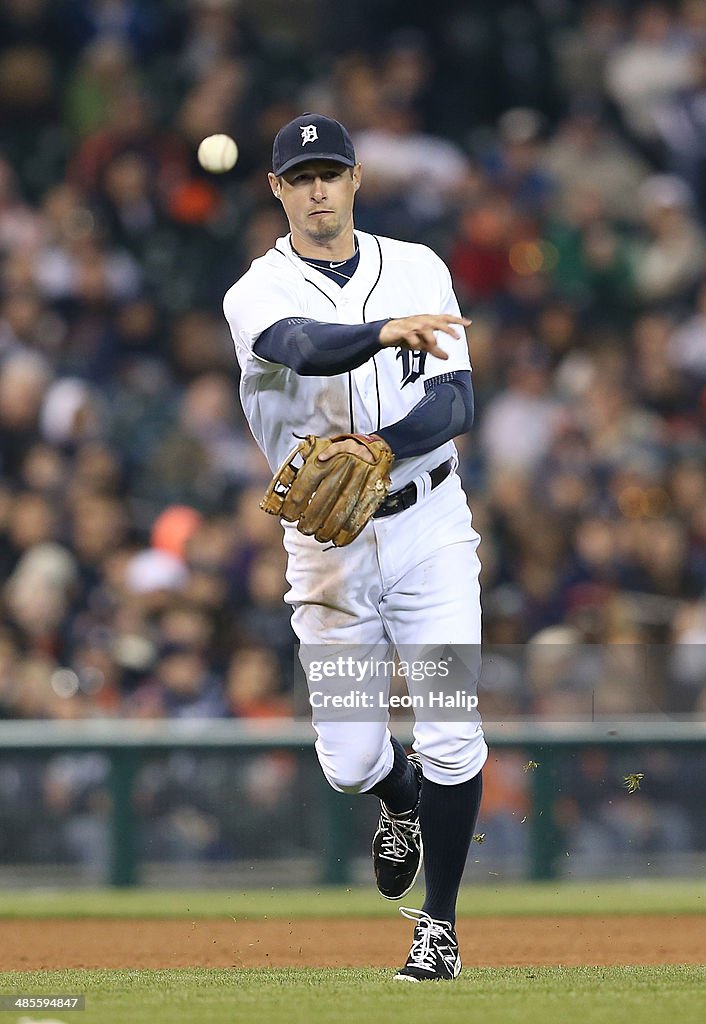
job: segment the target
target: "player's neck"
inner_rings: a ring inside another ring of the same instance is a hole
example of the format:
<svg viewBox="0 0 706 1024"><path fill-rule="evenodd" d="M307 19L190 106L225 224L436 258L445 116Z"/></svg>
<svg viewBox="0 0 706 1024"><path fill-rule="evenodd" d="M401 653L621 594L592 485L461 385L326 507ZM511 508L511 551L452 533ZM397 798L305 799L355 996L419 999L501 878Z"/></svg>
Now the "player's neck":
<svg viewBox="0 0 706 1024"><path fill-rule="evenodd" d="M334 239L319 242L315 242L310 239L292 231L291 240L292 247L298 255L306 258L333 261L344 261L349 259L355 254L356 248L354 233L352 228Z"/></svg>

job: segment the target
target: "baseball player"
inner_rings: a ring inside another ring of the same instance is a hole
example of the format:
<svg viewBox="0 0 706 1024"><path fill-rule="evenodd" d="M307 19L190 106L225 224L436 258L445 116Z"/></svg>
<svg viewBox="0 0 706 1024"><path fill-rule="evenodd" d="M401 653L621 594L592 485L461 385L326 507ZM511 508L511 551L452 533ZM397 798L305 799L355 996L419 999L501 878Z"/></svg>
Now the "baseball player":
<svg viewBox="0 0 706 1024"><path fill-rule="evenodd" d="M355 650L358 656L392 648L409 660L411 653L481 643L478 539L458 476L454 437L468 430L474 417L470 365L464 327L447 267L429 248L354 230L353 206L363 175L345 126L320 114L304 113L280 129L274 141L269 187L283 207L291 229L228 290L223 303L241 369L240 397L252 432L276 476L261 507L282 515L292 621L306 669L314 650ZM413 753L409 755L389 731L387 712L359 716L326 713L326 681L316 684L308 674L317 755L328 783L340 792L374 794L380 801L380 820L373 841L373 864L380 894L398 900L412 888L423 859L426 891L422 910L400 910L416 923L409 957L395 978L406 981L455 979L462 969L455 929L456 900L479 807L487 749L477 714L435 715L415 708ZM423 706L430 683L409 675L408 694ZM463 680L469 693L474 690L477 671L470 665ZM390 686L376 674L374 685Z"/></svg>

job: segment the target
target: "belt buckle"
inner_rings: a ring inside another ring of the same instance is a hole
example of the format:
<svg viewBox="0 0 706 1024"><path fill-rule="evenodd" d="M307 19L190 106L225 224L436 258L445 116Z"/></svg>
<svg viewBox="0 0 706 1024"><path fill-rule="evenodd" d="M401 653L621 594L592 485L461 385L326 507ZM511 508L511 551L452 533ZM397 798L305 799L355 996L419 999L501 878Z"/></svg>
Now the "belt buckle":
<svg viewBox="0 0 706 1024"><path fill-rule="evenodd" d="M401 498L401 492L397 492L389 495L384 503L386 514L393 514L399 511L403 506Z"/></svg>
<svg viewBox="0 0 706 1024"><path fill-rule="evenodd" d="M399 511L402 506L399 497L399 492L395 492L388 495L383 501L378 508L373 514L373 518L382 518L394 514Z"/></svg>

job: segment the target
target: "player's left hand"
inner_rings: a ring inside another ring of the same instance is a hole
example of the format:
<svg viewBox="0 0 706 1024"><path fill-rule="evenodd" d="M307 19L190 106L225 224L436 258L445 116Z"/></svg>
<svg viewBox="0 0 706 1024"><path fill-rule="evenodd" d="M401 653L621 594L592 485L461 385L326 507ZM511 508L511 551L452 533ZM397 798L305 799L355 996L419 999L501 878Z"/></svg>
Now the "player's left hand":
<svg viewBox="0 0 706 1024"><path fill-rule="evenodd" d="M318 456L318 461L324 462L332 458L338 454L344 453L358 456L371 464L375 462L375 457L372 452L362 439L358 441L354 435L341 441L335 441ZM383 441L377 434L366 435L367 441Z"/></svg>
<svg viewBox="0 0 706 1024"><path fill-rule="evenodd" d="M382 438L363 435L338 435L330 439L307 435L287 457L275 474L260 504L262 509L289 522L296 522L300 533L339 547L349 544L359 535L387 495L391 483L389 471L394 459L394 453Z"/></svg>

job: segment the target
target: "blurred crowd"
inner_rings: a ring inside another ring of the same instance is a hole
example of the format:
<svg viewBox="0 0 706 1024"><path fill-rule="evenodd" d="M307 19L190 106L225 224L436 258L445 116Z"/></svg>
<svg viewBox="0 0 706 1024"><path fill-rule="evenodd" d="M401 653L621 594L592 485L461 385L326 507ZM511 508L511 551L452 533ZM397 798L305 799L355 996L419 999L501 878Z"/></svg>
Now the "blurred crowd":
<svg viewBox="0 0 706 1024"><path fill-rule="evenodd" d="M317 109L349 124L365 174L355 213L358 228L430 244L448 261L470 330L477 426L459 441L461 468L482 543L485 636L488 643L545 652L536 692L515 684L511 672L495 676L497 713L561 712L574 679L545 666L553 643L668 647L674 711L706 711L706 2L499 2L493 5L360 0L354 4L314 0L5 0L0 18L0 718L287 716L297 703L280 526L257 508L269 472L238 407L238 368L220 305L224 290L287 228L265 182L276 128L302 110ZM201 137L226 131L239 141L241 160L227 176L208 176L194 158ZM643 678L644 665L634 662L630 685Z"/></svg>

